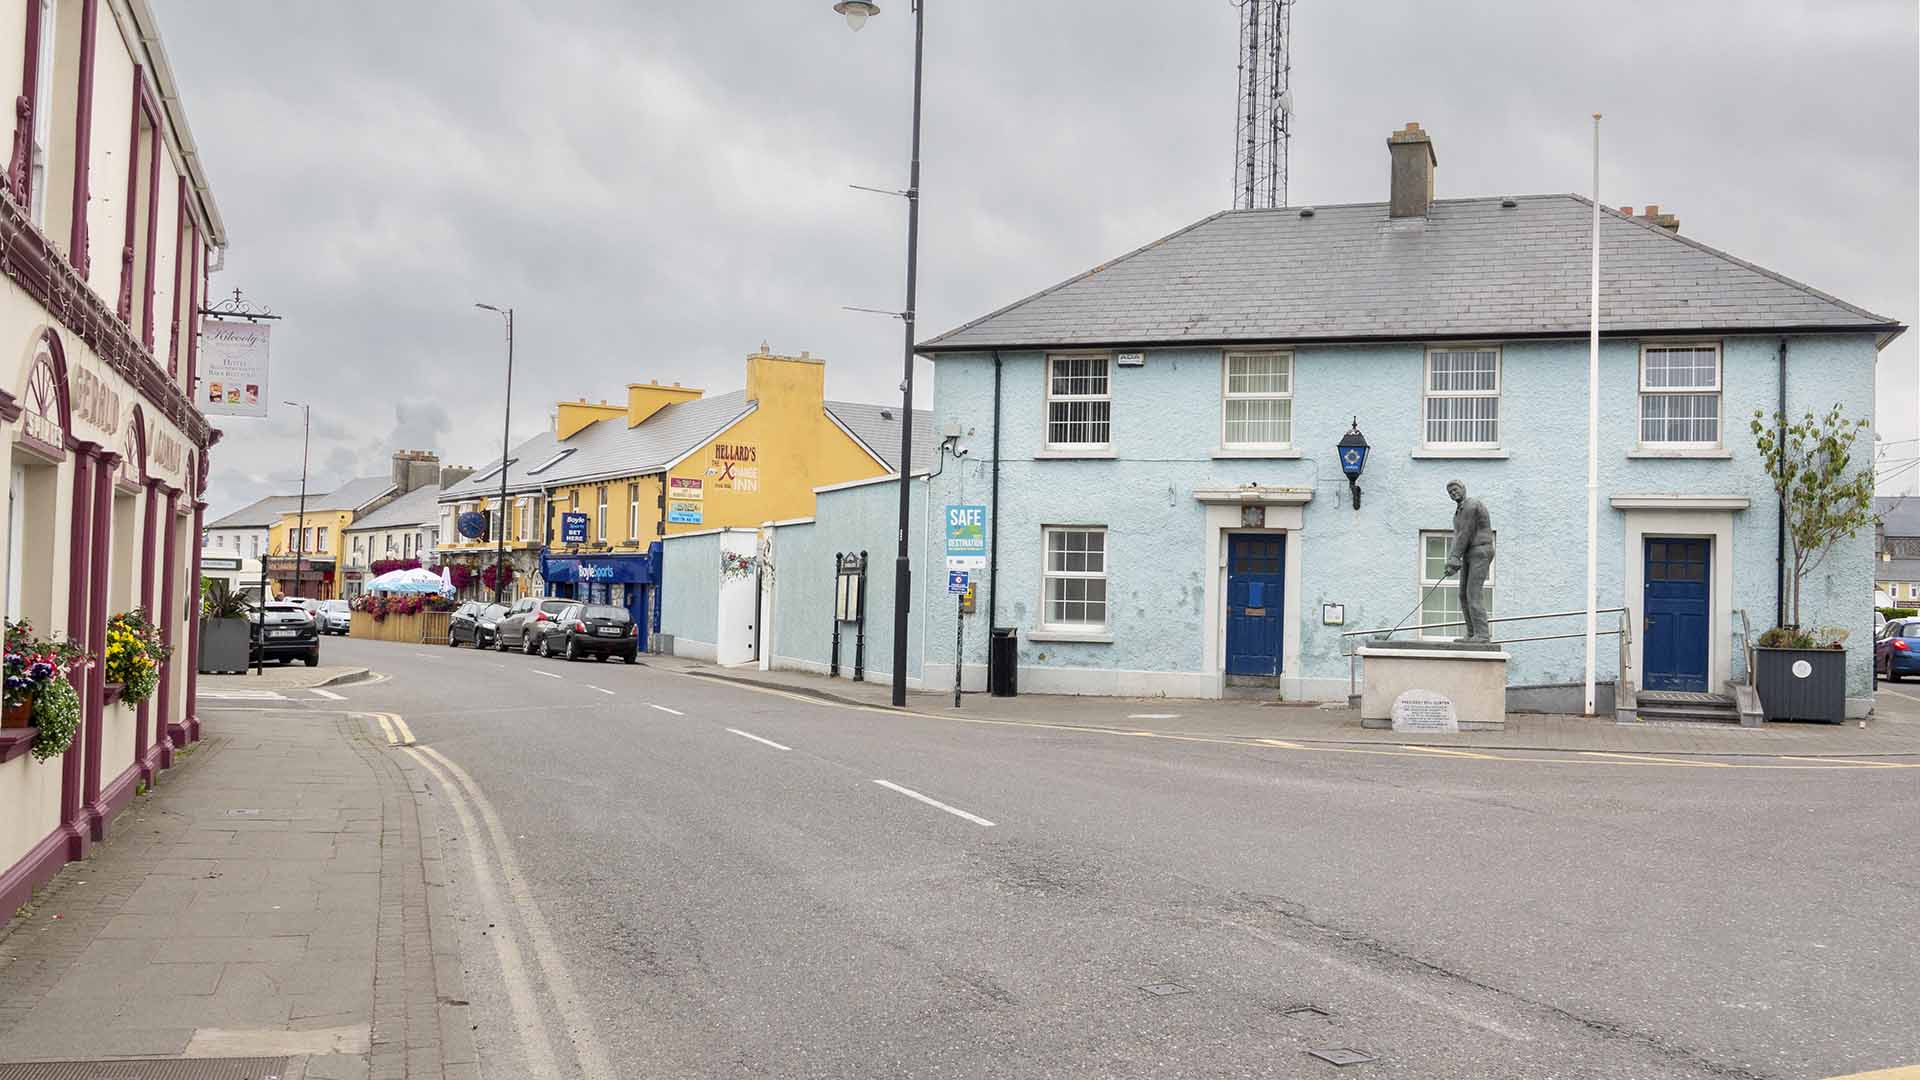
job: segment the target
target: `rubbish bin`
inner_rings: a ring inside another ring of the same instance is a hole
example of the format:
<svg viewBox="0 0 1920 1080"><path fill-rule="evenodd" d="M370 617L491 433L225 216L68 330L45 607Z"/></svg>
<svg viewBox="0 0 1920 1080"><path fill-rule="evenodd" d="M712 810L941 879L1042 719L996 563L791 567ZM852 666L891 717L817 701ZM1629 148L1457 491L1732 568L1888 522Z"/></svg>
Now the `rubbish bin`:
<svg viewBox="0 0 1920 1080"><path fill-rule="evenodd" d="M1017 652L1018 646L1017 629L1009 627L994 627L991 633L989 661L989 683L990 695L998 697L1017 696Z"/></svg>

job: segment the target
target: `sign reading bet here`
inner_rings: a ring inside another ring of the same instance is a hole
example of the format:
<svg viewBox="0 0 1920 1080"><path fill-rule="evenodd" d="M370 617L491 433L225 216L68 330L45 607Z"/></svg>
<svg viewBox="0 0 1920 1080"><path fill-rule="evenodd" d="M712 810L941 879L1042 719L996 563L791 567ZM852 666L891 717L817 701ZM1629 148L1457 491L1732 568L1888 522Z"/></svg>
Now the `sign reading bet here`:
<svg viewBox="0 0 1920 1080"><path fill-rule="evenodd" d="M945 548L948 571L979 569L985 567L987 550L986 535L987 513L985 505L977 504L948 504L945 509Z"/></svg>
<svg viewBox="0 0 1920 1080"><path fill-rule="evenodd" d="M583 544L588 541L589 514L582 512L568 512L561 515L562 544Z"/></svg>

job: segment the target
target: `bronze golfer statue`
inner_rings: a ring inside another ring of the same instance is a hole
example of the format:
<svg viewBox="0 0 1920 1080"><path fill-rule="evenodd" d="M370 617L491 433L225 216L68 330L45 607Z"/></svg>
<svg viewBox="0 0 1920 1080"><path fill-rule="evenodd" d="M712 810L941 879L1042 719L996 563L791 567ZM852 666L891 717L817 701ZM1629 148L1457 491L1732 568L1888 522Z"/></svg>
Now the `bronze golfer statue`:
<svg viewBox="0 0 1920 1080"><path fill-rule="evenodd" d="M1447 482L1447 491L1457 504L1445 573L1449 575L1460 571L1460 599L1466 625L1466 632L1457 641L1485 643L1491 641L1491 633L1484 601L1484 588L1495 553L1495 539L1487 510L1479 499L1467 497L1466 486L1458 479Z"/></svg>

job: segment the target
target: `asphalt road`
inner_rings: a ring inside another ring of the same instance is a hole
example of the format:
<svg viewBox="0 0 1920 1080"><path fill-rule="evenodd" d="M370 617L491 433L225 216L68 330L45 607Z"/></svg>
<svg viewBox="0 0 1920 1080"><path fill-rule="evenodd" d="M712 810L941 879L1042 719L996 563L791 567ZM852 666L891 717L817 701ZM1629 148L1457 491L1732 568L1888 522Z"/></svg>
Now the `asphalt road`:
<svg viewBox="0 0 1920 1080"><path fill-rule="evenodd" d="M1503 760L1396 749L1326 753L959 723L809 701L638 667L329 639L326 662L363 664L391 677L310 707L391 712L420 745L412 749L448 837L480 1043L489 1076L975 1077L1824 1077L1920 1060L1920 769L1738 759L1680 764L1538 754ZM1341 1069L1308 1053L1352 1047L1375 1060ZM1920 713L1920 698L1883 697L1883 706Z"/></svg>

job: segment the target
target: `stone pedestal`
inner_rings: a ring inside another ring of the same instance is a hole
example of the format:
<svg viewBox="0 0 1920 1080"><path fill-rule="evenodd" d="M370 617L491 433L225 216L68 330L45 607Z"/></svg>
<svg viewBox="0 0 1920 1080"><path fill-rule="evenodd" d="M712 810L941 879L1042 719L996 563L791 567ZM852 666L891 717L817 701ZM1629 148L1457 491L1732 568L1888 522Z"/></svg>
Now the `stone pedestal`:
<svg viewBox="0 0 1920 1080"><path fill-rule="evenodd" d="M1410 691L1440 696L1451 702L1460 731L1502 731L1505 721L1508 653L1493 645L1412 640L1371 642L1355 650L1364 663L1360 714L1364 728L1392 729L1395 701Z"/></svg>

